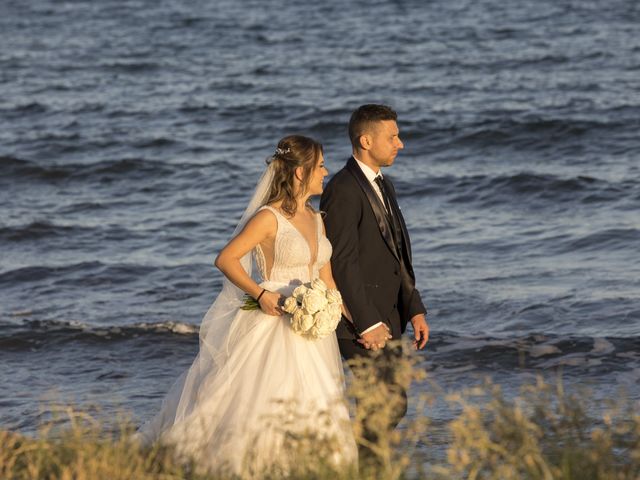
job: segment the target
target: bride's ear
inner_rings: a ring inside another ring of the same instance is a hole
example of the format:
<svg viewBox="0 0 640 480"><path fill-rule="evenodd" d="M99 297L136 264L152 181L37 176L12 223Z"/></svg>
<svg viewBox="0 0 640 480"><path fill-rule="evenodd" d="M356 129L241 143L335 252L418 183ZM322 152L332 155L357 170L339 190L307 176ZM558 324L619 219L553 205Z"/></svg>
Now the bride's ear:
<svg viewBox="0 0 640 480"><path fill-rule="evenodd" d="M296 179L300 182L302 182L303 178L303 174L304 172L303 167L297 167L294 172L295 176Z"/></svg>

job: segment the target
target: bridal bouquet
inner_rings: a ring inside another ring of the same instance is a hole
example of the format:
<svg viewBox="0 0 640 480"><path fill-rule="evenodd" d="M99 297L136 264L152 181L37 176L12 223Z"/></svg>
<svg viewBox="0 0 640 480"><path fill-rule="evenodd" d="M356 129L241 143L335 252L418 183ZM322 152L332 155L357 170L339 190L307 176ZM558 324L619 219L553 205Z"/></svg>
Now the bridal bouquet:
<svg viewBox="0 0 640 480"><path fill-rule="evenodd" d="M303 336L314 339L326 337L334 331L340 321L342 312L342 298L340 293L337 289L328 288L324 282L319 278L308 283L298 286L284 302L283 310L291 315L291 326L294 332Z"/></svg>
<svg viewBox="0 0 640 480"><path fill-rule="evenodd" d="M283 310L291 315L291 326L294 332L307 338L316 339L328 336L335 330L341 318L342 310L342 298L340 292L336 289L328 288L322 280L318 278L310 282L300 285L294 289L291 295L284 300ZM246 296L244 304L241 308L245 310L254 310L259 308L258 304L253 298Z"/></svg>

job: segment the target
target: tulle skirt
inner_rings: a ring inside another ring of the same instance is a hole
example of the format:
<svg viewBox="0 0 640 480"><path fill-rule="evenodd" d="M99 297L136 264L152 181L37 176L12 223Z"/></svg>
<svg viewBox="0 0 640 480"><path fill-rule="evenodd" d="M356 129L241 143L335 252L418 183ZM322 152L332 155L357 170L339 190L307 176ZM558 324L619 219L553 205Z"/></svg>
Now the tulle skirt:
<svg viewBox="0 0 640 480"><path fill-rule="evenodd" d="M178 379L164 401L159 414L139 430L137 437L144 444L159 441L173 445L179 455L195 460L197 465L209 471L224 471L243 476L257 477L261 471L288 470L296 459L291 455L304 449L305 438L329 457L324 459L335 464L352 465L357 459L357 449L354 441L345 398L343 368L335 334L316 340L309 340L294 333L290 327L288 316L269 316L260 311L238 310L228 333L227 352L224 364L205 370L197 357L191 368Z"/></svg>

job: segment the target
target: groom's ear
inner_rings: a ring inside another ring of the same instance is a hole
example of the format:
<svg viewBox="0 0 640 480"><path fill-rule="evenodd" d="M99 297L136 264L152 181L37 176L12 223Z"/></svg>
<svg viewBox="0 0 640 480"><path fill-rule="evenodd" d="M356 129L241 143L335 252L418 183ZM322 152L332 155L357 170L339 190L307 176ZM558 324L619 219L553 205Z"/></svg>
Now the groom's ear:
<svg viewBox="0 0 640 480"><path fill-rule="evenodd" d="M363 150L368 150L371 148L372 142L372 136L369 134L365 133L360 136L359 139L360 148Z"/></svg>

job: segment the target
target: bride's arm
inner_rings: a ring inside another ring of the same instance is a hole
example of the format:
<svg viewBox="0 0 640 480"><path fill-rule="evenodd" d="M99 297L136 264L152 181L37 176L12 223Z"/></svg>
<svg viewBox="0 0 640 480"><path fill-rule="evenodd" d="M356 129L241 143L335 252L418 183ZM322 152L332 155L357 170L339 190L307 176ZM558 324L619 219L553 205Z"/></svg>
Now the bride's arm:
<svg viewBox="0 0 640 480"><path fill-rule="evenodd" d="M319 271L319 276L329 288L338 289L333 276L331 267L331 263L329 260ZM352 317L344 301L342 305L342 310L343 314L347 319L353 323ZM324 228L324 222L322 225L323 229L323 233L326 235Z"/></svg>
<svg viewBox="0 0 640 480"><path fill-rule="evenodd" d="M236 286L254 298L260 297L259 303L262 310L269 315L281 315L282 311L278 305L280 294L263 290L247 273L240 263L240 259L254 248L261 242L270 238L274 240L277 230L277 221L274 215L266 210L262 210L249 220L241 232L227 243L215 260L215 266Z"/></svg>
<svg viewBox="0 0 640 480"><path fill-rule="evenodd" d="M319 276L329 288L338 289L333 276L331 268L331 263L327 262L319 271ZM351 315L345 303L343 301L342 306L342 313L349 321L353 322Z"/></svg>

